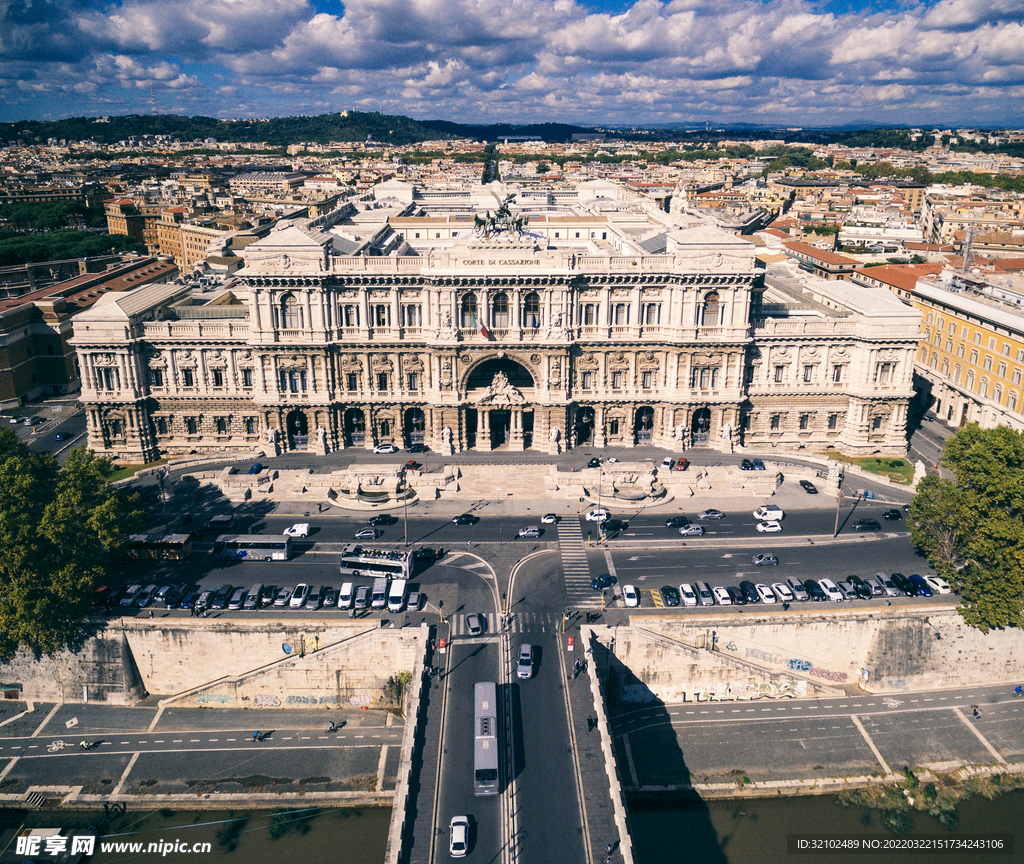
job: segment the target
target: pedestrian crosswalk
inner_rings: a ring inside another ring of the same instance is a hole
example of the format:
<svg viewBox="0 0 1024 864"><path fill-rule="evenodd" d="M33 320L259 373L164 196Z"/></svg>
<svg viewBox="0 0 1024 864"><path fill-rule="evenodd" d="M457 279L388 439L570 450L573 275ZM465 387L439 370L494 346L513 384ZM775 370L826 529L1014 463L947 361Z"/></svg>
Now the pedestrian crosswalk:
<svg viewBox="0 0 1024 864"><path fill-rule="evenodd" d="M558 524L558 538L569 607L581 609L600 609L600 595L591 588L591 574L580 524L577 519L563 518Z"/></svg>
<svg viewBox="0 0 1024 864"><path fill-rule="evenodd" d="M506 624L505 632L510 633L537 632L554 632L561 627L561 615L554 612L515 612ZM465 615L459 614L447 620L450 625L450 634L451 638L471 636ZM499 613L480 614L486 621L485 629L482 636L492 636L500 631L502 618Z"/></svg>

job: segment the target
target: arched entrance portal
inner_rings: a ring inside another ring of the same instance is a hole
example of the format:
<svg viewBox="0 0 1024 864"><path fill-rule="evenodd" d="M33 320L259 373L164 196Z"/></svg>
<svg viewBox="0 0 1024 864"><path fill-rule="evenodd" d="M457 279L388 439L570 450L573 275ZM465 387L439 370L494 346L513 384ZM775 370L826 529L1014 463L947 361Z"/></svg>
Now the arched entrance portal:
<svg viewBox="0 0 1024 864"><path fill-rule="evenodd" d="M711 413L709 408L704 407L695 411L692 416L691 433L692 446L707 446L709 439L709 433L711 422Z"/></svg>
<svg viewBox="0 0 1024 864"><path fill-rule="evenodd" d="M410 408L405 412L404 429L407 439L407 445L424 443L425 439L426 419L423 411L419 408Z"/></svg>
<svg viewBox="0 0 1024 864"><path fill-rule="evenodd" d="M344 419L344 442L346 447L351 446L363 446L365 443L365 416L362 410L358 408L350 408L345 412Z"/></svg>
<svg viewBox="0 0 1024 864"><path fill-rule="evenodd" d="M589 407L581 407L576 411L574 428L575 440L575 446L582 446L591 443L593 439L593 435L595 418L594 409Z"/></svg>
<svg viewBox="0 0 1024 864"><path fill-rule="evenodd" d="M291 410L286 417L286 428L288 436L289 449L305 449L308 445L308 427L306 414L299 410Z"/></svg>
<svg viewBox="0 0 1024 864"><path fill-rule="evenodd" d="M647 406L637 409L634 422L634 440L636 445L648 445L652 443L653 439L654 413L653 408Z"/></svg>
<svg viewBox="0 0 1024 864"><path fill-rule="evenodd" d="M504 449L523 450L532 443L533 411L529 404L535 385L531 373L521 364L510 358L501 356L488 359L473 368L466 377L465 389L469 404L464 412L466 445L484 450Z"/></svg>

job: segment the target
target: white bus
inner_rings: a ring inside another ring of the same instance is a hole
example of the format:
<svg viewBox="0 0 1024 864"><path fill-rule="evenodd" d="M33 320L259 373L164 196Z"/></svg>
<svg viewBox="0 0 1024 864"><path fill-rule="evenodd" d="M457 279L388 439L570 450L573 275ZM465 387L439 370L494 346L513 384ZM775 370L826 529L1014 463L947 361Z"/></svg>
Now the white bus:
<svg viewBox="0 0 1024 864"><path fill-rule="evenodd" d="M388 550L369 548L356 544L347 544L342 551L340 562L340 575L347 576L387 577L391 579L410 579L412 568L412 550Z"/></svg>
<svg viewBox="0 0 1024 864"><path fill-rule="evenodd" d="M220 535L215 540L212 551L215 557L234 560L253 560L257 561L288 560L291 554L291 538L287 536L243 535Z"/></svg>

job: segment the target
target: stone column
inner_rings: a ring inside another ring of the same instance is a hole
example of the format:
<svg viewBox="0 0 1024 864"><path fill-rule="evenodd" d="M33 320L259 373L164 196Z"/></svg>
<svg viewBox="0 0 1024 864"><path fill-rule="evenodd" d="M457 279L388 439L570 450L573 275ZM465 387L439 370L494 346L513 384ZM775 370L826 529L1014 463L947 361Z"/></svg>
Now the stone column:
<svg viewBox="0 0 1024 864"><path fill-rule="evenodd" d="M510 428L508 445L510 451L522 451L526 448L524 447L523 428L523 408L513 408L511 415Z"/></svg>
<svg viewBox="0 0 1024 864"><path fill-rule="evenodd" d="M603 448L606 446L605 429L605 405L600 405L595 408L594 419L593 442L594 446L598 448Z"/></svg>

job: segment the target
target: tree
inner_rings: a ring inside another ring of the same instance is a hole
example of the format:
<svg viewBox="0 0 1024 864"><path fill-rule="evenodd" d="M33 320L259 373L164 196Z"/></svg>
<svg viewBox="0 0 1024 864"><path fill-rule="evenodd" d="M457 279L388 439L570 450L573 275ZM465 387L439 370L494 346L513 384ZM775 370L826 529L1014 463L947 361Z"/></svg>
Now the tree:
<svg viewBox="0 0 1024 864"><path fill-rule="evenodd" d="M1024 434L1004 426L983 430L976 424L967 425L948 439L942 458L943 465L954 473L954 480L928 476L921 481L910 511L911 538L939 574L948 579L961 598L960 613L967 623L987 633L992 628L1024 626L1024 438Z"/></svg>
<svg viewBox="0 0 1024 864"><path fill-rule="evenodd" d="M143 520L134 495L125 494L108 483L112 463L81 447L71 452L62 470L51 455L31 453L9 428L0 428L0 542L5 552L0 558L0 660L9 660L21 646L50 656L77 641L82 621L89 610L95 586L102 582L128 534L140 529Z"/></svg>

